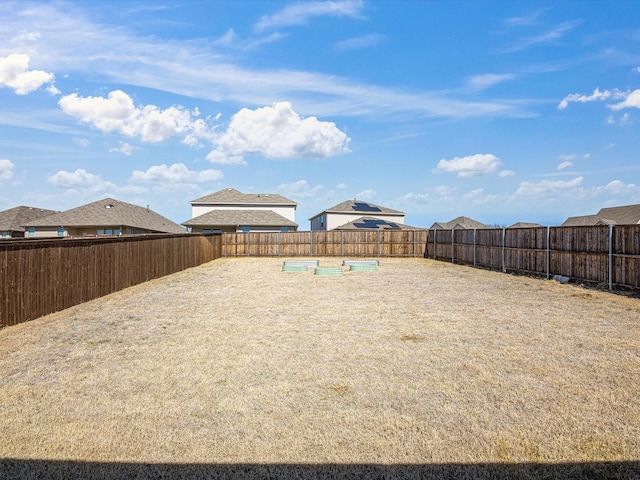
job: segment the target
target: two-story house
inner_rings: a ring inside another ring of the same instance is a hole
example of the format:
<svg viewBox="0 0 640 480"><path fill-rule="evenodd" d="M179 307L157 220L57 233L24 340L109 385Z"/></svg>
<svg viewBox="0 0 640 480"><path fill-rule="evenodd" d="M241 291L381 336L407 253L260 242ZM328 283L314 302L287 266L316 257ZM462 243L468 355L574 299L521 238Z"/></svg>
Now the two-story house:
<svg viewBox="0 0 640 480"><path fill-rule="evenodd" d="M190 202L192 209L192 218L182 223L193 232L213 233L232 232L279 232L296 231L298 226L295 222L295 212L297 203L278 194L246 194L232 188L228 188L207 195Z"/></svg>
<svg viewBox="0 0 640 480"><path fill-rule="evenodd" d="M380 229L392 229L403 228L405 214L403 212L384 207L368 202L360 201L355 199L343 202L325 210L310 218L311 226L311 231L320 230L332 230L340 228L348 229L355 228Z"/></svg>

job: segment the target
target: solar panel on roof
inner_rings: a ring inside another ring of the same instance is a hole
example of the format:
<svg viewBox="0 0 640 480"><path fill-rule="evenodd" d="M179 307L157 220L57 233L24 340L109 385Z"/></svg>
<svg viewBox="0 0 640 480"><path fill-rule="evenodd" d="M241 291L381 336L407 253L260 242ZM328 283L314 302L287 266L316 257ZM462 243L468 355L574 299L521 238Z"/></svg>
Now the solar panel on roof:
<svg viewBox="0 0 640 480"><path fill-rule="evenodd" d="M382 211L378 207L367 204L369 203L361 202L354 202L354 204L352 208L357 211L370 212L378 212Z"/></svg>
<svg viewBox="0 0 640 480"><path fill-rule="evenodd" d="M397 229L400 228L396 223L388 222L384 220L378 219L365 219L361 222L353 222L354 227L359 228L365 228L376 229L383 225L387 225L391 228Z"/></svg>

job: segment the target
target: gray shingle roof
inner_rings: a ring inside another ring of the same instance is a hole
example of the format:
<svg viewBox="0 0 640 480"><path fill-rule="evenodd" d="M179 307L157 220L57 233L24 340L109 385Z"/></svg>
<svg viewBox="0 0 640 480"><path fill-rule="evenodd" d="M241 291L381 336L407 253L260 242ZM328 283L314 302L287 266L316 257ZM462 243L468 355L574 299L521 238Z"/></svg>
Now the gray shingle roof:
<svg viewBox="0 0 640 480"><path fill-rule="evenodd" d="M19 206L0 212L0 231L14 231L23 232L24 230L23 225L26 223L42 217L58 213L57 211L25 206Z"/></svg>
<svg viewBox="0 0 640 480"><path fill-rule="evenodd" d="M231 209L216 209L182 223L182 225L191 227L200 226L247 226L278 227L282 226L293 227L297 227L296 223L278 214L271 210L262 209L258 210L242 209L237 210Z"/></svg>
<svg viewBox="0 0 640 480"><path fill-rule="evenodd" d="M323 211L313 216L310 220L314 219L320 215L328 213L368 213L378 215L391 215L404 216L404 212L377 205L370 202L361 201L357 200L351 200L345 201ZM374 212L373 210L361 210L362 206L367 206L372 208L370 209L378 209Z"/></svg>
<svg viewBox="0 0 640 480"><path fill-rule="evenodd" d="M24 227L76 227L125 226L160 233L185 233L185 229L179 225L151 210L110 198L106 198L98 201L25 223Z"/></svg>
<svg viewBox="0 0 640 480"><path fill-rule="evenodd" d="M567 218L562 224L562 226L589 226L601 224L608 225L630 225L640 223L640 204L615 207L608 207L600 209L598 213L594 215L577 216Z"/></svg>
<svg viewBox="0 0 640 480"><path fill-rule="evenodd" d="M521 222L517 222L505 228L533 228L542 227L544 226L538 223Z"/></svg>
<svg viewBox="0 0 640 480"><path fill-rule="evenodd" d="M587 215L581 216L569 217L563 222L561 226L591 226L596 225L600 222L600 218L596 215Z"/></svg>
<svg viewBox="0 0 640 480"><path fill-rule="evenodd" d="M365 229L382 230L417 230L419 228L400 223L382 221L374 217L366 217L364 216L338 227L334 230L361 230Z"/></svg>
<svg viewBox="0 0 640 480"><path fill-rule="evenodd" d="M248 205L252 204L267 205L275 204L276 205L282 205L297 206L296 202L278 194L246 194L232 188L228 188L207 195L190 202L191 204L206 203L230 205Z"/></svg>
<svg viewBox="0 0 640 480"><path fill-rule="evenodd" d="M445 229L445 230L458 228L471 229L482 229L489 228L488 226L482 223L465 216L460 216L448 222L437 222L433 224L430 228L432 229L437 228Z"/></svg>
<svg viewBox="0 0 640 480"><path fill-rule="evenodd" d="M615 207L602 208L597 215L604 220L609 219L614 220L617 224L622 225L635 224L640 223L640 204L634 204L636 205L631 205Z"/></svg>

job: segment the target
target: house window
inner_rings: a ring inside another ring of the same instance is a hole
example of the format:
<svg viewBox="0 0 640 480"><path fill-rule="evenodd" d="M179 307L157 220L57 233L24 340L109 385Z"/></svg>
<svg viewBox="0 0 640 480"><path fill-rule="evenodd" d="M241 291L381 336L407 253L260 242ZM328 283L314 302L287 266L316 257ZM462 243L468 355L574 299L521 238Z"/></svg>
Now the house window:
<svg viewBox="0 0 640 480"><path fill-rule="evenodd" d="M28 237L35 237L35 227L29 227L28 230Z"/></svg>
<svg viewBox="0 0 640 480"><path fill-rule="evenodd" d="M98 236L103 235L104 235L104 229L97 229L97 234Z"/></svg>
<svg viewBox="0 0 640 480"><path fill-rule="evenodd" d="M245 233L249 233L250 231L250 227L248 226L242 226L241 229L242 232Z"/></svg>
<svg viewBox="0 0 640 480"><path fill-rule="evenodd" d="M325 219L324 213L323 215L321 215L318 219L320 223L320 226L323 227L324 227Z"/></svg>
<svg viewBox="0 0 640 480"><path fill-rule="evenodd" d="M114 229L113 232L114 235L119 236L121 235L121 230L119 229Z"/></svg>
<svg viewBox="0 0 640 480"><path fill-rule="evenodd" d="M105 235L113 235L113 229L105 229Z"/></svg>
<svg viewBox="0 0 640 480"><path fill-rule="evenodd" d="M64 227L58 227L57 230L57 236L60 237L64 237L65 230Z"/></svg>
<svg viewBox="0 0 640 480"><path fill-rule="evenodd" d="M202 233L209 234L207 233L211 233L213 232L212 229L203 228Z"/></svg>
<svg viewBox="0 0 640 480"><path fill-rule="evenodd" d="M4 231L2 233L2 238L4 239L8 238L8 232Z"/></svg>
<svg viewBox="0 0 640 480"><path fill-rule="evenodd" d="M289 227L285 226L283 228L282 226L280 231L283 232L287 232L289 231Z"/></svg>

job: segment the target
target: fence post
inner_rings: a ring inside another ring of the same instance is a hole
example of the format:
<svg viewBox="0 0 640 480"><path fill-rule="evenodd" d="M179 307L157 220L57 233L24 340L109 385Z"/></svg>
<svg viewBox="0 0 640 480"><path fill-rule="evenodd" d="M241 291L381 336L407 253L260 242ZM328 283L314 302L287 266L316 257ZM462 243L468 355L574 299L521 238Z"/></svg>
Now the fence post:
<svg viewBox="0 0 640 480"><path fill-rule="evenodd" d="M436 250L437 246L436 233L437 231L434 227L433 231L434 235L434 260L436 260Z"/></svg>
<svg viewBox="0 0 640 480"><path fill-rule="evenodd" d="M550 228L551 227L547 226L546 231L546 279L549 280L550 278Z"/></svg>
<svg viewBox="0 0 640 480"><path fill-rule="evenodd" d="M451 232L451 250L452 264L455 263L454 246L454 230L452 227Z"/></svg>
<svg viewBox="0 0 640 480"><path fill-rule="evenodd" d="M412 256L414 259L416 256L416 230L413 230L412 233L413 233L413 237Z"/></svg>
<svg viewBox="0 0 640 480"><path fill-rule="evenodd" d="M476 265L476 238L477 230L478 229L474 228L473 233L473 262L474 268Z"/></svg>
<svg viewBox="0 0 640 480"><path fill-rule="evenodd" d="M309 231L309 235L310 253L310 257L313 256L313 246L312 235L312 231Z"/></svg>
<svg viewBox="0 0 640 480"><path fill-rule="evenodd" d="M609 226L609 270L608 274L609 280L609 290L612 291L613 289L613 227L614 227L611 223Z"/></svg>
<svg viewBox="0 0 640 480"><path fill-rule="evenodd" d="M506 274L505 255L505 237L506 229L502 227L502 272Z"/></svg>

